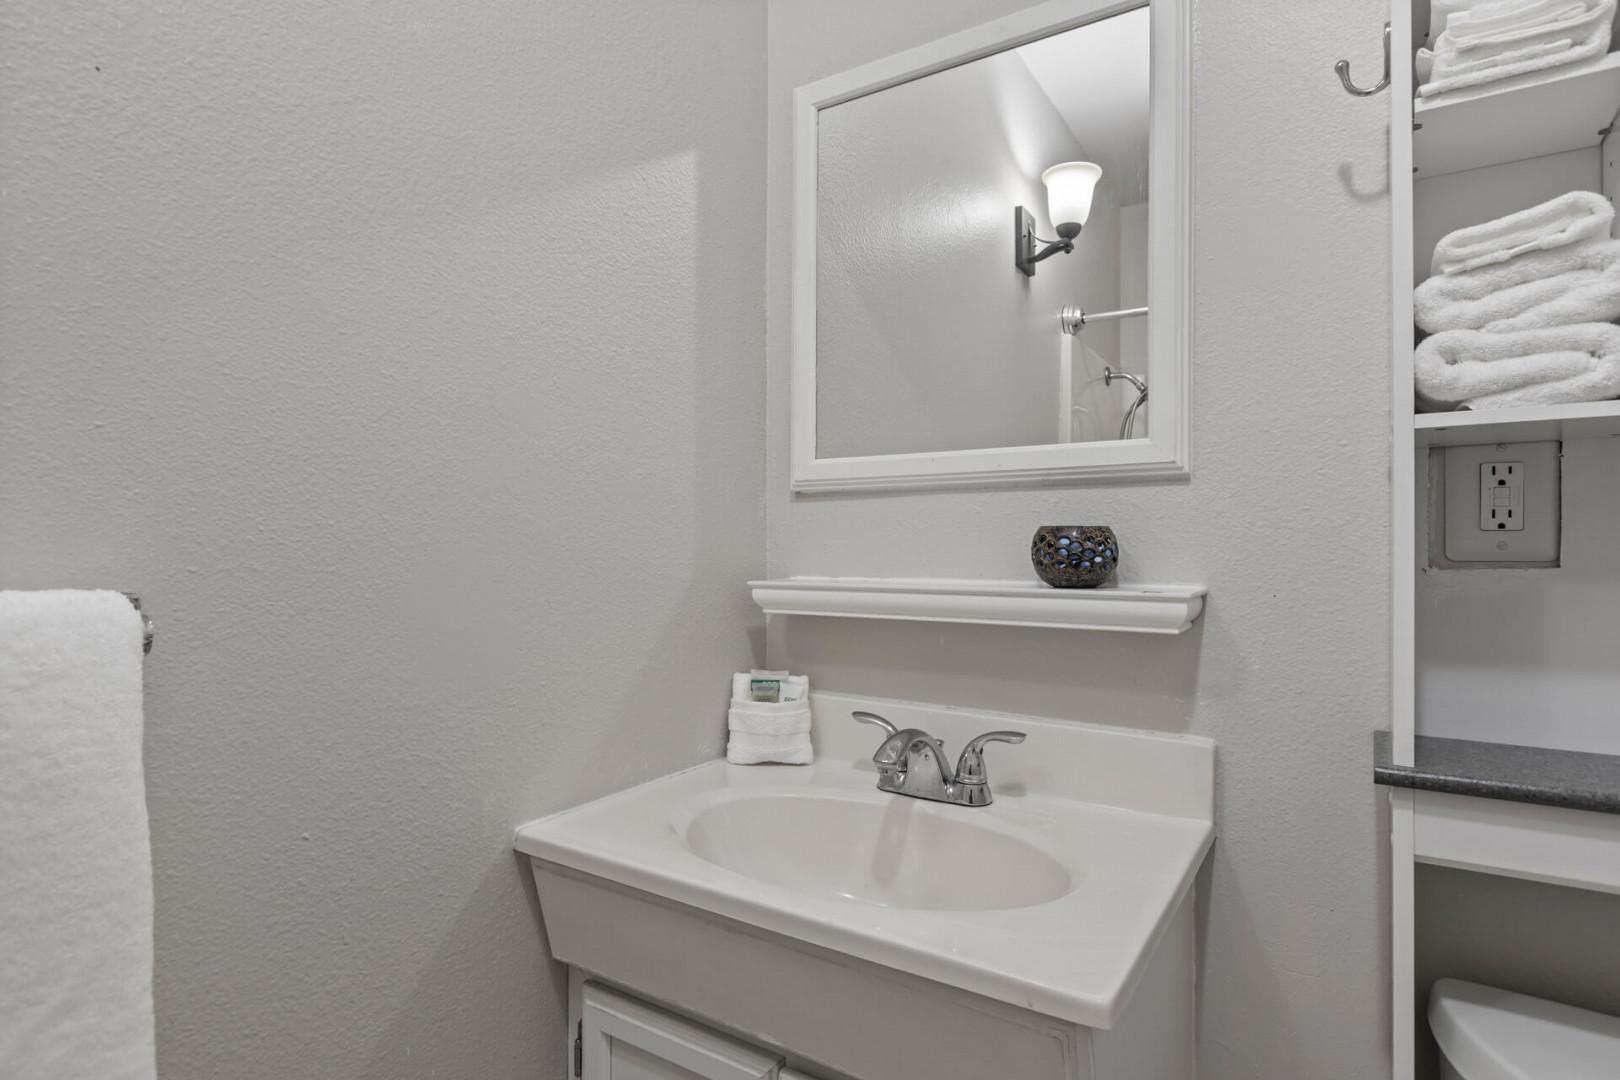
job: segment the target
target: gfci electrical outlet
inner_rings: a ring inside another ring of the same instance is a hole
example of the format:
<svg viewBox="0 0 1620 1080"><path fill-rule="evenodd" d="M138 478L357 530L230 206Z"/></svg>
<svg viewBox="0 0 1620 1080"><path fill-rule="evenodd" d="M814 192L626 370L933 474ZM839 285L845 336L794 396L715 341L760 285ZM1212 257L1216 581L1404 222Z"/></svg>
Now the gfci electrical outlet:
<svg viewBox="0 0 1620 1080"><path fill-rule="evenodd" d="M1556 565L1560 552L1560 443L1553 441L1444 448L1444 553L1447 560L1459 563Z"/></svg>
<svg viewBox="0 0 1620 1080"><path fill-rule="evenodd" d="M1520 461L1488 461L1479 466L1480 497L1479 506L1479 528L1488 531L1522 531L1525 527L1524 504L1524 463Z"/></svg>

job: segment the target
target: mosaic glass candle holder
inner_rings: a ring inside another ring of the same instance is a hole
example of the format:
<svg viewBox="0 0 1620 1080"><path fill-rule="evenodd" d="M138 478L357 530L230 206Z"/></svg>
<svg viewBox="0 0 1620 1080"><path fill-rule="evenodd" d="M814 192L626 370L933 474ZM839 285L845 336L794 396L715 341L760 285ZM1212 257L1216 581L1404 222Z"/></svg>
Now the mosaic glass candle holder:
<svg viewBox="0 0 1620 1080"><path fill-rule="evenodd" d="M1118 564L1119 546L1113 530L1105 526L1080 526L1042 525L1035 531L1031 546L1031 560L1037 575L1047 584L1059 588L1093 588L1103 584L1112 576Z"/></svg>

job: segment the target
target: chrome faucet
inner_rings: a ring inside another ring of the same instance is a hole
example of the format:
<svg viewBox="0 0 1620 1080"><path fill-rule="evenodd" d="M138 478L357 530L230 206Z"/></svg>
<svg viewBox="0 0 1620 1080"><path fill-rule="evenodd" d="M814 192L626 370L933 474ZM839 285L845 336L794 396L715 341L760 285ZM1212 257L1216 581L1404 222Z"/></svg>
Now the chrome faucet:
<svg viewBox="0 0 1620 1080"><path fill-rule="evenodd" d="M856 710L852 715L855 720L881 727L888 735L871 758L879 773L878 790L919 798L973 807L989 805L993 799L983 759L983 747L990 742L1022 743L1025 733L1013 731L991 731L971 739L963 750L954 769L950 765L943 745L937 738L918 728L897 729L890 721L874 713Z"/></svg>

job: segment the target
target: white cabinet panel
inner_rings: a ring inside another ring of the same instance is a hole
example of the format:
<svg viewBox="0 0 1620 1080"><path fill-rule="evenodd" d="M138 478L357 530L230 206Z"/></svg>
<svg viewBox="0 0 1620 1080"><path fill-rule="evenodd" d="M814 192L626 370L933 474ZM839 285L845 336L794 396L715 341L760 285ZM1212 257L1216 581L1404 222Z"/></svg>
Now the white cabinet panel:
<svg viewBox="0 0 1620 1080"><path fill-rule="evenodd" d="M583 987L582 1012L583 1067L581 1080L777 1080L782 1059L591 983Z"/></svg>

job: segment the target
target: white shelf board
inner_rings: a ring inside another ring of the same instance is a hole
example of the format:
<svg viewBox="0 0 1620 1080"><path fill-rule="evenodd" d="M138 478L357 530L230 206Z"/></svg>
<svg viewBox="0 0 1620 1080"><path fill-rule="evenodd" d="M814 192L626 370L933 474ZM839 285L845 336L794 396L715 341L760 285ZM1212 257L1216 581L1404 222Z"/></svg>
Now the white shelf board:
<svg viewBox="0 0 1620 1080"><path fill-rule="evenodd" d="M1426 791L1414 792L1413 855L1420 862L1620 894L1620 815Z"/></svg>
<svg viewBox="0 0 1620 1080"><path fill-rule="evenodd" d="M1594 66L1577 66L1569 75L1536 85L1512 86L1483 93L1476 97L1448 101L1444 94L1433 102L1417 101L1414 106L1414 122L1422 126L1413 135L1413 160L1419 179L1598 145L1620 109L1620 53L1611 53Z"/></svg>
<svg viewBox="0 0 1620 1080"><path fill-rule="evenodd" d="M1495 442L1520 442L1620 436L1620 399L1582 404L1475 410L1471 411L1417 414L1414 418L1414 431L1418 446L1443 445L1472 445Z"/></svg>
<svg viewBox="0 0 1620 1080"><path fill-rule="evenodd" d="M1178 634L1187 630L1202 611L1207 588L1200 585L1134 585L1085 589L1056 589L1035 581L903 578L795 577L749 582L755 603L768 614L821 616L1168 634Z"/></svg>

